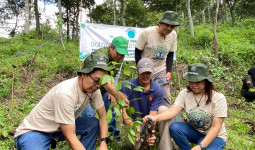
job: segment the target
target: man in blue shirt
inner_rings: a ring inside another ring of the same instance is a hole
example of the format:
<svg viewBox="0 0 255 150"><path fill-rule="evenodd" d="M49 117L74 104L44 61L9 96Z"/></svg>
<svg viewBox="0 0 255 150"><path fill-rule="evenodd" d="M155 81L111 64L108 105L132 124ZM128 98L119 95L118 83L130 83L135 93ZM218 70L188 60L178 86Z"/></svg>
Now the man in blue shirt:
<svg viewBox="0 0 255 150"><path fill-rule="evenodd" d="M138 77L123 84L121 91L122 92L127 96L127 98L130 102L130 107L132 107L135 109L135 113L133 114L131 119L127 114L126 109L124 107L122 115L124 124L128 124L132 126L134 121L145 116L149 114L152 115L156 115L160 109L160 105L162 101L164 96L162 88L155 82L151 79L152 75L154 71L154 65L151 59L147 58L143 58L138 62L137 67L137 69ZM131 144L128 138L125 139L124 146L128 146L132 149L139 149L141 145L141 140L139 135L135 135L136 144L134 145ZM154 144L155 140L156 139L154 135L147 140L146 138L146 140L151 146ZM143 92L133 90L136 86L140 86L143 88ZM141 124L141 126L138 126L138 130L143 133L143 128L144 128Z"/></svg>

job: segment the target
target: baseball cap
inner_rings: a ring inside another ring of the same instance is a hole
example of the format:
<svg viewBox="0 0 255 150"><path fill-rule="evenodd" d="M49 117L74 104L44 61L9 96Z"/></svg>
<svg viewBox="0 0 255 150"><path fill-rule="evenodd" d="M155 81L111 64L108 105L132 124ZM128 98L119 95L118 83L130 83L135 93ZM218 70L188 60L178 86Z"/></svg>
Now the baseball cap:
<svg viewBox="0 0 255 150"><path fill-rule="evenodd" d="M121 36L117 36L119 37L115 37L112 41L113 46L114 45L116 49L119 54L128 55L129 55L127 48L128 48L128 43L129 41L125 38Z"/></svg>
<svg viewBox="0 0 255 150"><path fill-rule="evenodd" d="M96 54L91 54L85 58L84 63L84 64L81 70L77 72L78 75L82 73L88 73L92 72L95 68L97 68L108 71L107 62L104 56L103 56Z"/></svg>
<svg viewBox="0 0 255 150"><path fill-rule="evenodd" d="M143 58L141 59L140 59L137 65L137 67L139 74L143 73L144 72L152 72L153 74L154 70L154 64L152 60L148 58Z"/></svg>

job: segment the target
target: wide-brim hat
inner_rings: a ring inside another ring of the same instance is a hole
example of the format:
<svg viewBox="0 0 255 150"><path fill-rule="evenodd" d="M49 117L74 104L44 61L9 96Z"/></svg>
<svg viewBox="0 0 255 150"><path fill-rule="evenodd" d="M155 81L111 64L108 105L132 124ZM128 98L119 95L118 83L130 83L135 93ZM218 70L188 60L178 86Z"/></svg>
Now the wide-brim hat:
<svg viewBox="0 0 255 150"><path fill-rule="evenodd" d="M85 73L89 73L93 71L96 68L101 69L107 71L108 71L107 62L105 57L97 54L92 54L88 56L87 56L84 61L84 64L81 70L76 73L78 74Z"/></svg>
<svg viewBox="0 0 255 150"><path fill-rule="evenodd" d="M164 13L162 18L157 21L160 23L164 23L176 26L177 26L181 25L177 22L178 16L178 14L176 12L172 11L168 11L164 12Z"/></svg>
<svg viewBox="0 0 255 150"><path fill-rule="evenodd" d="M208 68L205 64L197 63L196 64L192 64L188 65L188 72L183 75L183 78L188 81L194 82L198 82L206 79L210 82L213 82L213 78L208 75Z"/></svg>
<svg viewBox="0 0 255 150"><path fill-rule="evenodd" d="M154 64L152 60L148 58L144 58L140 59L137 65L138 73L141 74L144 72L149 72L153 73L154 71Z"/></svg>
<svg viewBox="0 0 255 150"><path fill-rule="evenodd" d="M125 38L121 36L117 36L119 37L115 37L112 41L112 43L115 47L118 53L124 55L129 55L128 50L128 45L129 41Z"/></svg>

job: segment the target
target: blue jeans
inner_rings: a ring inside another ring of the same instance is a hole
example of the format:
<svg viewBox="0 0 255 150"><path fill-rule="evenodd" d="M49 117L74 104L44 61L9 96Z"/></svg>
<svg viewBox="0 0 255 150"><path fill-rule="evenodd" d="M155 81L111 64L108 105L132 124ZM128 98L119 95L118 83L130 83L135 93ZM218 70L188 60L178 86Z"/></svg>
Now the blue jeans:
<svg viewBox="0 0 255 150"><path fill-rule="evenodd" d="M15 138L14 139L16 148L19 150L48 150L50 146L52 136L56 137L59 141L64 141L65 139L63 134L61 131L54 133L48 133L36 131L29 131ZM99 130L99 123L98 119L94 118L82 117L80 117L75 120L76 130L76 135L81 135L80 140L81 142L87 150L95 150L95 147L98 134Z"/></svg>
<svg viewBox="0 0 255 150"><path fill-rule="evenodd" d="M171 124L169 129L170 133L171 136L177 145L183 150L190 150L191 148L190 143L188 142L199 144L205 137L205 135L201 134L190 125L186 122L175 122ZM216 137L212 142L206 149L207 150L223 150L224 147L226 143L224 140L218 137Z"/></svg>
<svg viewBox="0 0 255 150"><path fill-rule="evenodd" d="M120 131L121 130L117 129L116 124L116 113L113 108L112 111L112 118L109 124L109 126L108 131L110 132L114 132L114 138L119 138L120 136ZM88 117L95 117L95 111L91 106L90 104L89 104L82 113L81 116ZM103 94L102 95L102 96L105 106L107 112L111 103L111 101L112 100L108 99L108 92L107 92Z"/></svg>

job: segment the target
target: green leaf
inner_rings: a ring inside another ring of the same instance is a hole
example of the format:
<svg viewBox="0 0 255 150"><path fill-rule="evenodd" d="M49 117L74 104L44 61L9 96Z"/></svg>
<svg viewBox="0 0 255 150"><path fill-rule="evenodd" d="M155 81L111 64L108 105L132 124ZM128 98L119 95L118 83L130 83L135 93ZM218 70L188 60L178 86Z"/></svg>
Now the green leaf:
<svg viewBox="0 0 255 150"><path fill-rule="evenodd" d="M133 90L136 91L144 92L143 91L144 88L140 86L135 87Z"/></svg>
<svg viewBox="0 0 255 150"><path fill-rule="evenodd" d="M124 69L123 73L128 76L130 76L131 73L130 70L126 69Z"/></svg>
<svg viewBox="0 0 255 150"><path fill-rule="evenodd" d="M123 144L128 134L128 132L125 132L123 138L122 137L122 142Z"/></svg>
<svg viewBox="0 0 255 150"><path fill-rule="evenodd" d="M117 82L116 86L115 84L115 89L117 93L121 90L122 86L122 83L121 82Z"/></svg>
<svg viewBox="0 0 255 150"><path fill-rule="evenodd" d="M25 40L28 41L29 41L30 38L29 37L25 37Z"/></svg>
<svg viewBox="0 0 255 150"><path fill-rule="evenodd" d="M135 111L134 107L128 107L126 110L128 116L131 117L132 117L132 116L135 112Z"/></svg>
<svg viewBox="0 0 255 150"><path fill-rule="evenodd" d="M112 109L112 106L116 104L116 102L112 102L114 103L111 103L108 109Z"/></svg>
<svg viewBox="0 0 255 150"><path fill-rule="evenodd" d="M95 112L95 116L99 121L99 116L96 110Z"/></svg>
<svg viewBox="0 0 255 150"><path fill-rule="evenodd" d="M110 80L111 80L111 76L108 75L104 75L100 78L99 83L100 85L104 85L105 84Z"/></svg>
<svg viewBox="0 0 255 150"><path fill-rule="evenodd" d="M122 98L117 101L120 108L120 109L124 108L125 104L124 98L123 100Z"/></svg>
<svg viewBox="0 0 255 150"><path fill-rule="evenodd" d="M135 98L130 101L131 102L136 100L140 100L142 98Z"/></svg>
<svg viewBox="0 0 255 150"><path fill-rule="evenodd" d="M132 128L130 131L131 135L135 136L135 132Z"/></svg>
<svg viewBox="0 0 255 150"><path fill-rule="evenodd" d="M112 110L110 109L108 109L106 116L106 120L108 125L111 120L112 118Z"/></svg>
<svg viewBox="0 0 255 150"><path fill-rule="evenodd" d="M131 85L129 84L127 84L123 87L126 87L130 89L131 89Z"/></svg>
<svg viewBox="0 0 255 150"><path fill-rule="evenodd" d="M137 67L135 66L129 66L129 68L137 69Z"/></svg>
<svg viewBox="0 0 255 150"><path fill-rule="evenodd" d="M143 118L136 118L136 120L141 121L143 121Z"/></svg>
<svg viewBox="0 0 255 150"><path fill-rule="evenodd" d="M2 135L6 138L8 135L8 131L7 130L3 130L2 133Z"/></svg>
<svg viewBox="0 0 255 150"><path fill-rule="evenodd" d="M117 62L113 61L112 62L113 65L119 64Z"/></svg>
<svg viewBox="0 0 255 150"><path fill-rule="evenodd" d="M110 73L111 76L114 76L114 71L111 70Z"/></svg>
<svg viewBox="0 0 255 150"><path fill-rule="evenodd" d="M135 140L134 136L133 136L129 133L128 132L128 137L130 142L134 145L135 145Z"/></svg>
<svg viewBox="0 0 255 150"><path fill-rule="evenodd" d="M121 114L118 108L114 107L114 111L116 112L117 118L121 116Z"/></svg>
<svg viewBox="0 0 255 150"><path fill-rule="evenodd" d="M136 112L138 111L134 112L138 114L144 114L141 112Z"/></svg>

